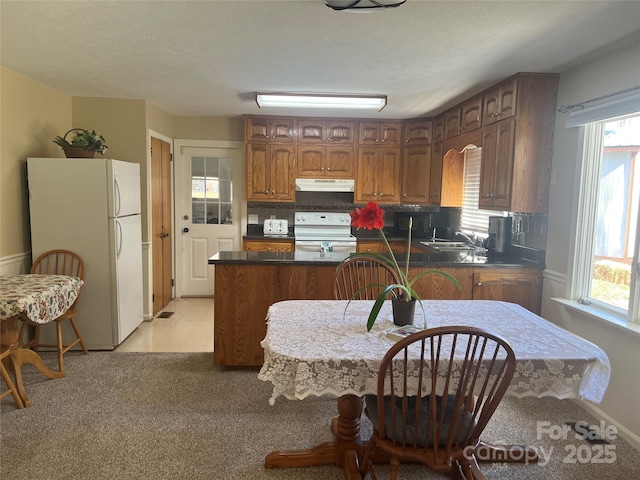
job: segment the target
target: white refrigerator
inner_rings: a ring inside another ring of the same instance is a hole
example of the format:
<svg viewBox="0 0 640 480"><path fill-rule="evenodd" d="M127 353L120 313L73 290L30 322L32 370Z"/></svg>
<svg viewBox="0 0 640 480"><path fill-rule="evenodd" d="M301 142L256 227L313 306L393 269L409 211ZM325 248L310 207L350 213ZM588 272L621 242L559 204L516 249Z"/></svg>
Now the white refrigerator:
<svg viewBox="0 0 640 480"><path fill-rule="evenodd" d="M65 249L73 251L81 256L86 266L85 283L81 291L76 322L88 348L94 350L110 350L123 342L143 321L143 287L141 221L140 170L139 164L109 159L27 158L32 253L34 260L46 250ZM42 328L41 339L55 344L55 328ZM68 322L64 322L63 336L65 344L75 338Z"/></svg>

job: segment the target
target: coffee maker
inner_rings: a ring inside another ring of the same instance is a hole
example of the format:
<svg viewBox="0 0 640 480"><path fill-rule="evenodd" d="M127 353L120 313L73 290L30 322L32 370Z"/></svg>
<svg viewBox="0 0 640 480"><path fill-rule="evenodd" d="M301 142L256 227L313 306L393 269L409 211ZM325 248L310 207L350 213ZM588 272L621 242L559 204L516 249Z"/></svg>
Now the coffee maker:
<svg viewBox="0 0 640 480"><path fill-rule="evenodd" d="M489 235L488 240L487 247L490 252L499 253L507 253L510 248L511 244L512 217L494 216L489 217L488 230Z"/></svg>

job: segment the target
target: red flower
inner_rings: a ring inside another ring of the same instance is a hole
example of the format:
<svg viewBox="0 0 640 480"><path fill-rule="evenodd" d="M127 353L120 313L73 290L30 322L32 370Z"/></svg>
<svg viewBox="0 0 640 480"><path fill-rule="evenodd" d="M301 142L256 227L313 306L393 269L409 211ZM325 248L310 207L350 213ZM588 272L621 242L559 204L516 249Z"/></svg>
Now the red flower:
<svg viewBox="0 0 640 480"><path fill-rule="evenodd" d="M382 230L384 226L384 210L380 208L376 202L370 202L362 209L356 208L355 211L350 213L351 219L351 225L357 227L357 229L364 228L371 230L375 229Z"/></svg>

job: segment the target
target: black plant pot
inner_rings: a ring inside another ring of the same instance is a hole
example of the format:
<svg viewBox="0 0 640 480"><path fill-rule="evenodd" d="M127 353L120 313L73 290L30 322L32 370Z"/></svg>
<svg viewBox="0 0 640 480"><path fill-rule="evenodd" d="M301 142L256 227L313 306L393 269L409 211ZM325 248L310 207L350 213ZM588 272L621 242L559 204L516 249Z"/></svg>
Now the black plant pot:
<svg viewBox="0 0 640 480"><path fill-rule="evenodd" d="M407 302L404 297L399 297L397 298L392 298L393 320L395 325L400 326L412 325L414 320L414 316L416 303L416 299L414 298Z"/></svg>

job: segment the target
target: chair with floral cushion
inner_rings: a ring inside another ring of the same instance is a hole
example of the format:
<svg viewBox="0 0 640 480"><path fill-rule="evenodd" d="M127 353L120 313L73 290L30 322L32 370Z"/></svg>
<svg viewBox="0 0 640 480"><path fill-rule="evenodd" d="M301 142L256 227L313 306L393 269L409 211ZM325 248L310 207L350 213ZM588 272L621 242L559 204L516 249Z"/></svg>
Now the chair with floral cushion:
<svg viewBox="0 0 640 480"><path fill-rule="evenodd" d="M476 451L481 444L480 436L502 398L513 377L516 359L512 349L507 342L496 336L479 329L459 326L428 329L400 340L388 350L379 367L377 395L365 396L366 413L373 425L374 432L365 450L361 465L362 478L369 474L376 479L372 466L377 451L379 458L390 458L391 480L397 479L400 462L420 462L437 472L450 472L455 478L472 479L484 479L477 462Z"/></svg>
<svg viewBox="0 0 640 480"><path fill-rule="evenodd" d="M34 327L34 338L26 343L22 347L30 347L37 352L39 347L56 347L58 354L59 371L64 372L64 354L75 346L79 344L85 355L89 353L75 321L77 314L77 306L80 294L75 301L67 311L55 320L57 332L57 344L40 344L40 329L42 325L31 323ZM85 264L78 254L67 250L52 250L44 253L37 258L31 268L30 274L45 274L73 276L85 280ZM77 338L67 345L63 345L63 335L61 321L68 320ZM23 322L19 338L24 338L27 322Z"/></svg>
<svg viewBox="0 0 640 480"><path fill-rule="evenodd" d="M398 276L394 269L388 264L378 257L364 255L351 258L338 266L334 278L334 287L333 291L334 299L339 300L375 300L387 285L400 283Z"/></svg>

